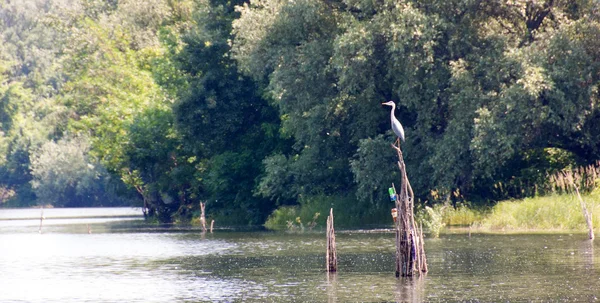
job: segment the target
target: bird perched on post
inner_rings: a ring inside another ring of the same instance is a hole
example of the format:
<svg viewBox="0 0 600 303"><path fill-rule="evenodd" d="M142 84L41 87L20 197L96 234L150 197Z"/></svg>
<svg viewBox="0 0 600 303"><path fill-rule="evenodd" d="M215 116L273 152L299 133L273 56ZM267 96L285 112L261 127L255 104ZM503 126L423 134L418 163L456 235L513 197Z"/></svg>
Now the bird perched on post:
<svg viewBox="0 0 600 303"><path fill-rule="evenodd" d="M382 103L382 105L386 105L392 107L390 115L391 122L391 126L394 133L395 133L399 140L403 141L404 143L405 139L404 131L403 127L399 121L395 116L394 113L396 106L394 102L392 101L387 101L389 102ZM396 143L398 143L398 140L396 140Z"/></svg>

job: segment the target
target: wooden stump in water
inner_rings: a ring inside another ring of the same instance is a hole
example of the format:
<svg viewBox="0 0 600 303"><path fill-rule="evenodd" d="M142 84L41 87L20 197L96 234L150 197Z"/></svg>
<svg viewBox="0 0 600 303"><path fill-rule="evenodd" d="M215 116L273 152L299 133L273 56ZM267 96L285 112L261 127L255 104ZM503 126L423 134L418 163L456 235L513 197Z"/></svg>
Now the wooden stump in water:
<svg viewBox="0 0 600 303"><path fill-rule="evenodd" d="M210 229L210 233L213 233L214 220L211 220Z"/></svg>
<svg viewBox="0 0 600 303"><path fill-rule="evenodd" d="M395 223L396 239L396 276L412 276L416 273L426 273L428 270L424 247L424 241L422 231L415 223L414 218L414 195L408 179L402 153L399 146L391 145L397 152L398 156L398 160L397 164L401 173L401 183L400 192L396 198L396 206L398 217ZM392 183L395 192L395 187Z"/></svg>
<svg viewBox="0 0 600 303"><path fill-rule="evenodd" d="M332 207L330 210L330 214L327 219L326 236L327 237L326 242L327 249L326 250L326 270L329 272L337 272L337 255L335 241L335 237L333 213Z"/></svg>

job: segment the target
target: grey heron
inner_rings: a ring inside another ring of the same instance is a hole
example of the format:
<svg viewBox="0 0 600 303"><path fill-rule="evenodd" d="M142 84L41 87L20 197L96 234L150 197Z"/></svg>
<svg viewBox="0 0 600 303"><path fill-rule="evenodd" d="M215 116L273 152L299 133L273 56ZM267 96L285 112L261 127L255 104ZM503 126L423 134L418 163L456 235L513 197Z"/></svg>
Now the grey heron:
<svg viewBox="0 0 600 303"><path fill-rule="evenodd" d="M399 121L395 116L394 113L396 106L394 102L392 101L387 101L389 102L382 103L382 105L386 105L392 107L390 115L391 122L391 126L393 131L399 139L404 143L405 139L404 131L403 127Z"/></svg>

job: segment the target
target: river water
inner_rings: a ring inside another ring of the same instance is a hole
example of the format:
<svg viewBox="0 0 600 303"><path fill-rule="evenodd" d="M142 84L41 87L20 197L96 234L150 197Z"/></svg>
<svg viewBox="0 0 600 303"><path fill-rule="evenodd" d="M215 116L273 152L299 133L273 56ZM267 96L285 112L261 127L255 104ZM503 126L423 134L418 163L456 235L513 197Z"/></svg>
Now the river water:
<svg viewBox="0 0 600 303"><path fill-rule="evenodd" d="M147 225L142 221L140 209L122 208L103 209L45 209L41 234L39 230L41 210L37 209L17 210L0 210L0 302L594 302L600 299L600 248L583 234L512 234L500 235L453 233L442 234L441 239L427 239L425 244L430 272L421 278L395 278L394 273L394 234L389 230L338 230L336 234L338 257L338 274L325 273L325 232L288 233L220 228L211 233L202 233L195 227Z"/></svg>

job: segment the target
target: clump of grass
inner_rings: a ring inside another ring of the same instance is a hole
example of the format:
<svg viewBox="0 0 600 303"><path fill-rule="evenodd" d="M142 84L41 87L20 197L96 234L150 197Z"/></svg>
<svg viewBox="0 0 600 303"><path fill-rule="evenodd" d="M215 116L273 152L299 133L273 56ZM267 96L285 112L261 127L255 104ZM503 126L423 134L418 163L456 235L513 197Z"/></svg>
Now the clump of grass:
<svg viewBox="0 0 600 303"><path fill-rule="evenodd" d="M460 203L455 207L448 207L444 208L443 215L443 221L446 225L451 226L471 226L479 223L482 219L485 213L484 209L479 209L473 208L466 203Z"/></svg>
<svg viewBox="0 0 600 303"><path fill-rule="evenodd" d="M417 210L416 216L418 220L429 220L427 208L432 208L432 211L440 214L442 224L449 226L469 226L480 222L485 214L485 210L482 208L474 208L466 203L459 203L454 207L448 203L444 203L440 204L436 204L432 207L426 206Z"/></svg>
<svg viewBox="0 0 600 303"><path fill-rule="evenodd" d="M311 230L317 225L316 220L319 218L320 214L318 212L313 215L312 221L308 222L305 227L305 225L302 221L301 217L296 217L295 221L289 220L287 220L286 225L288 231L305 231L305 228L308 228L308 230Z"/></svg>
<svg viewBox="0 0 600 303"><path fill-rule="evenodd" d="M484 218L481 223L481 227L493 230L584 230L586 227L582 211L579 203L576 197L571 194L563 194L559 195L555 194L550 196L527 198L520 200L504 201L500 202L493 207L489 215ZM600 222L600 201L587 194L584 199L593 217L593 222Z"/></svg>

